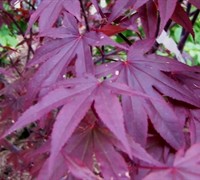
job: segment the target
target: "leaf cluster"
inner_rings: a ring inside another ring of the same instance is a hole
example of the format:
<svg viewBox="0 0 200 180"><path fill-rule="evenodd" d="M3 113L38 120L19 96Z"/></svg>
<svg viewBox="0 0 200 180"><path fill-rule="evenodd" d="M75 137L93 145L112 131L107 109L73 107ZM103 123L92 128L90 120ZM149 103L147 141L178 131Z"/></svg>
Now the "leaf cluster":
<svg viewBox="0 0 200 180"><path fill-rule="evenodd" d="M175 0L118 0L114 1L82 0L44 0L38 4L34 1L21 0L20 2L13 0L13 4L18 3L21 10L29 8L31 14L26 33L18 29L28 47L27 59L23 62L21 66L13 64L0 68L0 95L0 120L1 126L0 130L2 150L6 152L8 161L16 171L29 173L33 179L85 179L89 180L102 179L139 179L152 180L157 178L164 179L199 179L200 175L199 170L200 157L199 153L200 131L200 67L188 66L183 51L186 40L190 34L195 39L196 33L193 26L199 14L200 2L196 0L181 1ZM170 39L166 34L175 24L179 24L183 29L179 40ZM4 11L3 7L0 3L0 8ZM162 53L168 55L162 57Z"/></svg>

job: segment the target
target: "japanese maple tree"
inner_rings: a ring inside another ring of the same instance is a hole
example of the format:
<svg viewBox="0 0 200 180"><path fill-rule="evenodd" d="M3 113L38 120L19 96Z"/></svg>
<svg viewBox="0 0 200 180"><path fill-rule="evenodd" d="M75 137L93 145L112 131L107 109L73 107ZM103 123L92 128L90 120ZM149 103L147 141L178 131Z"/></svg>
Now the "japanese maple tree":
<svg viewBox="0 0 200 180"><path fill-rule="evenodd" d="M27 60L21 60L22 65L12 63L0 68L1 78L0 124L1 148L6 154L7 161L16 172L30 174L29 178L38 180L81 179L89 180L102 179L118 180L125 179L139 179L152 180L157 178L185 180L190 179L200 179L200 155L200 68L187 65L188 61L184 53L184 45L189 35L195 40L195 34L193 26L199 14L200 8L200 1L196 0L104 0L46 0L38 1L15 0L6 2L19 6L21 12L28 12L30 16L27 31L23 35L24 39L19 45L24 43L28 45L29 52ZM176 24L182 27L181 40L177 43L166 34ZM5 15L9 15L4 8L0 1L1 12Z"/></svg>

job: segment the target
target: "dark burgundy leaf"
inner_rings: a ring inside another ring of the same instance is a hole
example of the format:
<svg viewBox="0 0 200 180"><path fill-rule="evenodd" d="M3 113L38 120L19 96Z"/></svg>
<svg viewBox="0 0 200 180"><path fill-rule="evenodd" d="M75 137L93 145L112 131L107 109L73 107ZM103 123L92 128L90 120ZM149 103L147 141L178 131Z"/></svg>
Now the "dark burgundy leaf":
<svg viewBox="0 0 200 180"><path fill-rule="evenodd" d="M102 27L102 28L97 31L102 32L105 34L109 36L114 35L118 33L120 33L126 30L126 29L119 26L108 24Z"/></svg>
<svg viewBox="0 0 200 180"><path fill-rule="evenodd" d="M37 20L39 17L39 23L40 31L42 32L49 28L53 26L53 25L60 15L61 11L65 9L66 10L72 14L79 20L80 20L80 5L78 0L55 0L51 1L47 0L43 0L37 9L31 16L30 20L29 21L29 28L28 28L29 30L32 26Z"/></svg>
<svg viewBox="0 0 200 180"><path fill-rule="evenodd" d="M139 15L141 18L144 30L147 37L148 38L155 38L157 29L157 26L156 26L158 18L157 15L157 9L155 4L152 0L150 1L149 1L141 7L138 10ZM155 24L153 27L152 24Z"/></svg>
<svg viewBox="0 0 200 180"><path fill-rule="evenodd" d="M79 159L84 162L86 162L86 165L92 170L98 174L101 173L105 179L110 179L112 176L113 178L120 177L126 177L126 175L128 171L126 164L123 159L113 146L113 145L109 139L113 138L108 131L104 130L104 128L100 128L99 125L92 124L92 121L91 124L88 128L81 130L81 127L79 131L80 132L78 132L72 136L65 148L65 150L69 153L71 157L74 157ZM122 162L120 163L112 163L118 161Z"/></svg>
<svg viewBox="0 0 200 180"><path fill-rule="evenodd" d="M110 16L109 17L109 22L112 22L114 20L123 13L124 13L126 9L127 9L131 6L133 6L133 7L135 10L142 6L143 5L148 1L150 0L132 0L134 1L126 0L117 0L112 9L112 12Z"/></svg>
<svg viewBox="0 0 200 180"><path fill-rule="evenodd" d="M9 43L0 47L1 56L0 61L0 138L7 136L5 140L0 140L0 159L4 160L1 167L0 179L24 179L24 175L29 175L29 179L50 180L77 180L84 179L93 180L158 179L199 179L200 175L199 171L200 113L200 68L187 66L188 61L183 48L186 42L189 33L195 36L199 11L200 7L200 2L196 0L181 1L175 0L54 0L35 0L31 1L15 0L0 1L0 24L7 23L1 28L2 33L6 26L10 29L11 35L17 32L17 39L23 39L16 47L11 48ZM178 23L182 31L180 39L176 43L166 35L172 32ZM28 31L24 34L24 28L29 17ZM27 46L23 46L25 41Z"/></svg>
<svg viewBox="0 0 200 180"><path fill-rule="evenodd" d="M140 45L138 44L135 46L131 47L130 52L128 56L128 60L124 62L120 62L112 63L110 67L110 72L112 72L112 65L119 73L118 80L122 82L126 82L128 85L153 97L158 98L160 97L163 102L160 105L160 102L147 102L138 97L128 97L122 98L122 103L124 110L126 128L130 131L129 132L137 142L144 144L145 140L147 136L147 117L151 117L150 118L154 126L164 139L175 148L178 149L184 145L183 134L181 128L181 123L169 103L165 102L162 95L171 97L194 105L199 106L198 97L192 95L192 94L187 87L183 87L182 84L163 73L163 71L173 71L177 72L185 69L185 71L191 71L190 68L173 60L167 58L149 55L150 56L143 56L139 53L143 50L139 50ZM141 121L144 127L142 131L140 130L141 126ZM129 119L134 119L131 123ZM131 129L130 124L133 124ZM178 129L180 130L178 133ZM143 116L139 115L142 114Z"/></svg>
<svg viewBox="0 0 200 180"><path fill-rule="evenodd" d="M177 0L158 0L158 3L160 15L161 20L160 27L160 33L163 30L168 21L171 17L173 14L176 7Z"/></svg>
<svg viewBox="0 0 200 180"><path fill-rule="evenodd" d="M49 167L48 165L49 159L46 160L37 177L38 180L47 179L47 178L50 179L58 179L65 178L66 175L68 171L68 166L67 168L65 160L62 154L60 153L59 153L56 159L56 164L54 161L54 169L50 171L52 172L50 174L49 171Z"/></svg>
<svg viewBox="0 0 200 180"><path fill-rule="evenodd" d="M51 154L49 162L50 170L53 167L56 157L59 153L64 145L72 134L79 123L83 118L90 107L93 99L91 95L91 92L90 92L83 95L77 96L67 103L64 106L59 113L57 117L57 119L54 125L52 133L52 141ZM62 141L58 141L58 139L62 139Z"/></svg>
<svg viewBox="0 0 200 180"><path fill-rule="evenodd" d="M178 4L177 4L174 12L172 16L172 20L173 20L177 23L181 25L183 27L194 36L194 32L193 29L192 24L188 16L182 7Z"/></svg>
<svg viewBox="0 0 200 180"><path fill-rule="evenodd" d="M144 180L153 180L158 177L164 180L171 179L191 179L198 180L200 175L199 171L200 165L200 154L199 149L200 145L198 144L196 144L192 146L184 153L183 150L178 151L178 153L176 154L173 166L165 169L156 171L151 173L144 178Z"/></svg>
<svg viewBox="0 0 200 180"><path fill-rule="evenodd" d="M105 91L103 92L100 88L99 91L96 93L98 94L95 99L95 108L97 112L101 119L104 123L113 133L121 142L124 146L127 152L131 155L130 147L129 147L126 135L124 126L123 113L121 107L121 106L117 97L109 92L110 91ZM109 111L105 111L108 109L109 109ZM102 103L103 101L103 105L102 107Z"/></svg>
<svg viewBox="0 0 200 180"><path fill-rule="evenodd" d="M86 167L83 166L85 165L83 165L79 163L79 164L73 161L69 156L65 156L66 165L67 164L69 169L73 175L77 178L92 180L97 179L95 180L100 180L103 179L99 177L94 175L94 173Z"/></svg>
<svg viewBox="0 0 200 180"><path fill-rule="evenodd" d="M30 97L32 97L37 94L39 90L43 89L42 94L46 93L45 87L48 87L59 79L63 79L64 71L65 67L69 65L75 56L76 58L75 69L77 76L81 76L86 73L93 73L94 66L92 60L91 52L90 49L90 45L101 46L107 44L113 45L118 47L125 48L124 46L118 44L113 41L103 33L99 33L92 31L85 34L80 34L77 27L77 23L75 19L71 14L65 13L64 25L66 22L66 28L62 27L58 28L53 28L46 32L44 32L39 36L43 36L55 38L62 38L60 39L52 40L40 48L33 59L29 66L32 66L44 62L40 67L36 74L31 80L35 83L30 83L28 92L31 92Z"/></svg>
<svg viewBox="0 0 200 180"><path fill-rule="evenodd" d="M195 6L199 9L200 9L200 1L198 0L189 0L189 2Z"/></svg>

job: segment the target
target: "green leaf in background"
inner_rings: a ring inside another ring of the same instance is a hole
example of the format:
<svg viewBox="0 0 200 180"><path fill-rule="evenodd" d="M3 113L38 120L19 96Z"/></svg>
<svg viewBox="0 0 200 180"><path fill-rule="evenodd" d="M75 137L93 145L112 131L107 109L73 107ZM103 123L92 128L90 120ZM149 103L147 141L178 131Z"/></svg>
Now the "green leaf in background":
<svg viewBox="0 0 200 180"><path fill-rule="evenodd" d="M190 34L190 36L189 36L188 40L187 40L185 45L184 50L185 51L193 58L193 62L192 65L200 65L200 15L196 22L194 26L195 38L195 39L194 41Z"/></svg>
<svg viewBox="0 0 200 180"><path fill-rule="evenodd" d="M170 31L170 37L172 37L175 41L176 43L179 42L181 34L182 28L180 25L175 25Z"/></svg>
<svg viewBox="0 0 200 180"><path fill-rule="evenodd" d="M0 29L0 44L3 46L8 46L13 48L16 47L16 46L18 43L17 37L11 33L11 32L7 25L2 25L2 27Z"/></svg>

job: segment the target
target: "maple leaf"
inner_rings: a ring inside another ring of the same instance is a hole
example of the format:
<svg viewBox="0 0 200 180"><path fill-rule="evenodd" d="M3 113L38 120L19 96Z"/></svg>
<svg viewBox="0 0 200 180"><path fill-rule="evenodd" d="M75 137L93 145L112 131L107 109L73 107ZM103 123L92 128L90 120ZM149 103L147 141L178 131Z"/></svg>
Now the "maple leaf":
<svg viewBox="0 0 200 180"><path fill-rule="evenodd" d="M84 165L84 163L80 162L80 160L73 158L73 159L67 155L60 152L56 158L56 162L58 162L54 164L54 168L49 174L48 162L49 164L49 159L46 160L37 177L38 180L47 179L63 179L61 178L68 179L72 178L74 179L85 178L83 179L93 180L95 179L100 180L101 178L95 175L89 168Z"/></svg>
<svg viewBox="0 0 200 180"><path fill-rule="evenodd" d="M109 17L109 22L111 22L121 15L126 10L131 7L139 12L139 16L141 17L144 29L147 36L148 37L153 38L151 37L155 37L157 28L155 25L152 29L152 22L154 25L157 21L157 16L158 12L156 11L159 11L160 19L161 19L160 23L159 34L161 33L168 21L171 18L181 25L186 29L193 35L194 35L193 28L192 30L192 25L188 17L183 9L177 1L178 0L159 0L155 2L151 0L136 0L132 1L128 0L118 0L113 6L111 15ZM197 0L190 0L190 2L198 8L200 7L199 1L198 3Z"/></svg>
<svg viewBox="0 0 200 180"><path fill-rule="evenodd" d="M161 33L167 23L169 19L170 19L173 14L176 7L177 0L170 0L164 1L166 0L162 1L164 0L158 0L158 7L160 14L161 22L160 27L160 31Z"/></svg>
<svg viewBox="0 0 200 180"><path fill-rule="evenodd" d="M190 133L191 143L191 144L200 143L200 124L199 120L200 110L191 110L190 114L188 115L190 115L189 128L188 128Z"/></svg>
<svg viewBox="0 0 200 180"><path fill-rule="evenodd" d="M200 1L196 0L189 0L189 2L195 6L199 9L200 9Z"/></svg>
<svg viewBox="0 0 200 180"><path fill-rule="evenodd" d="M152 22L153 24L156 23L156 25L158 20L157 13L157 9L155 3L152 1L150 1L148 2L138 9L139 18L140 16L141 18L142 24L146 35L148 39L149 38L155 38L156 34L157 28L156 26L152 26Z"/></svg>
<svg viewBox="0 0 200 180"><path fill-rule="evenodd" d="M29 64L29 67L44 62L40 67L34 77L33 75L32 81L29 86L28 91L30 94L26 95L30 98L37 94L39 90L50 85L60 79L63 79L64 71L65 69L73 59L74 57L78 57L76 59L75 68L77 76L81 76L85 73L93 73L94 65L93 63L90 49L90 45L97 46L105 45L107 44L126 49L125 47L112 41L109 37L102 33L97 33L94 31L88 32L84 34L80 34L78 28L76 19L71 15L65 12L64 21L64 27L54 28L50 29L46 32L39 35L42 36L54 38L59 38L48 42L37 51L34 57Z"/></svg>
<svg viewBox="0 0 200 180"><path fill-rule="evenodd" d="M69 169L73 175L77 178L79 178L91 180L98 179L96 180L100 180L103 179L99 177L95 175L94 174L94 173L86 167L81 164L82 163L77 163L72 160L73 159L68 156L65 156L65 159Z"/></svg>
<svg viewBox="0 0 200 180"><path fill-rule="evenodd" d="M187 129L190 133L190 136L191 144L198 143L200 142L200 133L199 129L200 125L199 119L200 113L199 109L197 109L193 107L186 107L188 109L186 109L179 114L179 117L184 116L185 119L188 119L188 125L186 125L186 131ZM200 75L197 70L197 72L183 72L177 73L179 74L174 73L173 77L183 84L187 85L187 86L190 90L191 91L198 96L200 95L200 83L199 78L200 80ZM179 104L179 107L184 108L183 104Z"/></svg>
<svg viewBox="0 0 200 180"><path fill-rule="evenodd" d="M158 170L154 172L151 173L144 178L144 180L153 180L157 178L158 177L164 180L171 179L191 179L198 180L200 175L199 171L200 165L200 151L199 153L200 144L193 144L185 153L183 152L185 151L181 150L176 153L174 161L172 166L162 170Z"/></svg>
<svg viewBox="0 0 200 180"><path fill-rule="evenodd" d="M143 5L148 1L150 0L132 0L134 1L126 0L117 0L112 9L112 13L110 15L108 19L108 22L112 22L114 20L120 15L124 12L130 7L133 6L135 10L142 6Z"/></svg>
<svg viewBox="0 0 200 180"><path fill-rule="evenodd" d="M174 73L173 76L175 78L180 82L187 85L188 88L192 91L198 96L200 95L200 80L199 82L200 75L198 65L195 69L195 67L193 67L194 71L192 72L183 71L177 74L178 73Z"/></svg>
<svg viewBox="0 0 200 180"><path fill-rule="evenodd" d="M109 36L113 35L117 33L124 32L122 31L127 30L125 28L118 26L110 24L106 24L106 25L102 27L102 28L97 31L102 32L105 34Z"/></svg>
<svg viewBox="0 0 200 180"><path fill-rule="evenodd" d="M53 26L53 25L56 21L60 15L61 11L64 9L71 13L73 15L79 20L80 20L80 4L78 0L55 0L51 1L47 0L43 0L37 9L31 16L30 20L29 21L28 30L26 31L29 31L32 26L37 20L39 17L39 23L40 31L42 32L49 28Z"/></svg>
<svg viewBox="0 0 200 180"><path fill-rule="evenodd" d="M69 169L75 177L84 176L89 173L91 177L95 177L91 173L91 171L95 171L98 175L99 171L103 174L103 178L110 177L118 177L128 179L129 174L127 166L123 158L119 153L113 146L117 146L119 150L126 152L126 148L115 138L105 126L100 123L98 119L94 114L89 111L84 119L81 123L76 129L75 133L70 137L66 144L56 155L53 162L53 169L49 170L49 166L51 163L52 157L51 159L52 154L50 156L45 162L37 178L42 179L47 178L47 173L49 179L61 177L66 176L67 169L65 164L67 164ZM129 139L131 146L131 156L148 163L154 165L159 166L160 164L151 157L140 145ZM58 134L52 134L52 137L59 138L61 132L62 136L62 141L56 141L52 140L51 145L52 143L51 153L55 154L53 150L59 150L54 145L60 147L66 139L65 136L69 136L68 135L71 125L68 129L65 127L60 128L58 133L58 126L54 124L54 133L56 132ZM66 162L66 157L62 158L67 155L65 154L69 154L70 158L78 160L84 164L81 166L80 173L76 173L76 169L80 167L75 164L72 160L68 160L71 162ZM50 143L46 142L44 147L40 148L37 153L31 154L31 158L35 157L39 153L43 153L48 152L50 148ZM67 124L59 121L57 116L58 124L62 125ZM62 133L63 128L67 131L63 134ZM113 161L121 162L119 163L113 163ZM62 115L61 111L58 116ZM71 121L72 125L74 123ZM68 109L70 108L68 105ZM61 118L64 120L65 118Z"/></svg>
<svg viewBox="0 0 200 180"><path fill-rule="evenodd" d="M58 1L60 0L53 1L43 0L37 9L31 16L28 29L29 30L35 22L39 19L39 24L40 30L41 32L48 28L53 27L52 26L58 18L62 10L64 9L66 10L73 15L79 20L80 20L80 4L78 0L64 0ZM150 0L134 0L133 2L129 0L118 0L114 5L112 12L109 18L109 22L111 22L124 12L128 7L133 6L134 9L137 9L143 6L143 12L144 10L146 5L143 4L153 4L154 2ZM178 12L176 11L175 10L177 2L178 1L170 0L172 1L159 0L158 3L158 8L160 12L161 20L161 24L160 29L162 30L167 22L171 17L173 13ZM103 14L97 2L98 1L92 0L92 2L99 13ZM200 8L200 3L195 0L190 0L190 2L198 8ZM152 8L146 8L148 9L155 14L156 14L156 9L153 10ZM186 19L186 17L183 18ZM117 8L120 7L122 8ZM188 31L191 32L193 31Z"/></svg>
<svg viewBox="0 0 200 180"><path fill-rule="evenodd" d="M199 107L199 97L193 95L189 88L183 86L181 82L180 84L164 72L171 72L192 71L192 68L178 62L172 60L168 58L152 55L148 55L144 56L142 55L148 48L144 46L143 47L144 43L151 45L152 41L147 40L147 41L138 42L130 48L127 59L127 61L122 61L104 65L101 67L97 68L97 75L101 76L118 71L117 81L124 82L130 87L146 94L152 97L159 98L164 102L160 106L158 102L153 103L143 99L139 97L122 97L122 103L124 114L126 127L135 140L140 143L144 145L147 137L147 131L148 123L147 118L150 118L155 128L166 141L176 149L181 148L184 144L183 135L180 123L176 114L173 110L169 103L164 101L163 96L170 97L193 105Z"/></svg>
<svg viewBox="0 0 200 180"><path fill-rule="evenodd" d="M171 18L172 18L172 20L179 24L183 27L194 36L194 32L193 29L192 24L187 14L181 6L181 5L177 3L175 10Z"/></svg>
<svg viewBox="0 0 200 180"><path fill-rule="evenodd" d="M16 130L21 128L30 123L41 119L45 114L54 109L63 105L57 117L57 119L53 127L52 136L52 143L50 161L50 169L53 165L56 157L61 150L64 145L70 137L89 109L93 101L94 103L94 107L98 115L102 121L107 127L116 137L123 145L126 151L130 157L131 152L127 138L126 133L124 126L123 114L121 106L117 96L117 94L123 94L143 97L147 98L149 97L139 92L136 92L129 88L129 87L119 83L115 83L108 81L100 82L92 76L90 76L83 78L75 78L62 81L53 86L57 88L51 91L39 101L36 105L32 106L24 112L17 122L10 128L4 136L5 136ZM62 137L62 141L58 141L57 139L61 139ZM111 113L115 111L115 114Z"/></svg>
<svg viewBox="0 0 200 180"><path fill-rule="evenodd" d="M129 179L129 175L127 166L125 162L120 154L113 146L117 146L119 150L124 150L123 146L118 145L120 144L108 130L97 121L95 119L91 113L85 117L85 121L82 122L74 135L70 138L68 142L64 148L64 151L72 157L78 158L82 161L92 170L98 174L102 174L104 179L109 179L112 177L115 179L120 178ZM132 147L132 155L135 157L151 164L159 166L159 163L155 161L152 157L149 156L143 148L136 143L131 143ZM112 163L114 162L122 162L120 163Z"/></svg>
<svg viewBox="0 0 200 180"><path fill-rule="evenodd" d="M125 176L128 171L126 164L121 155L115 149L113 145L110 141L113 137L111 135L106 129L102 128L102 129L97 125L95 125L95 116L90 113L86 115L85 119L79 126L76 131L71 137L68 142L63 149L62 152L57 155L56 160L60 163L57 163L54 169L64 166L65 162L70 170L75 177L87 177L87 179L92 176L94 180L99 178L94 178L94 174L90 172L94 172L99 175L102 174L104 178L109 177L114 177ZM48 165L50 158L45 163L38 177L44 177L44 174L49 174ZM73 161L73 159L78 160L81 165L85 170L79 168L80 172L77 172L77 165ZM58 171L57 177L63 176L63 173L60 171ZM122 162L119 164L112 163L114 159L115 160ZM49 176L52 178L54 173L52 171ZM89 170L88 178L85 173L86 172L87 174ZM85 123L87 124L85 127ZM67 155L67 160L66 158Z"/></svg>
<svg viewBox="0 0 200 180"><path fill-rule="evenodd" d="M69 169L68 168L66 165L65 160L60 152L58 156L57 155L56 163L54 165L54 170L53 168L51 174L49 174L48 162L49 160L47 159L44 163L42 167L41 167L37 176L36 176L38 180L49 179L60 179L65 177Z"/></svg>
<svg viewBox="0 0 200 180"><path fill-rule="evenodd" d="M122 157L115 149L113 145L110 141L113 137L111 136L96 126L95 127L90 129L90 128L86 129L80 139L80 132L76 134L70 139L65 148L67 152L68 153L73 157L80 159L87 164L90 169L96 168L95 169L96 172L101 172L104 178L105 179L109 179L112 177L115 179L121 177L121 178L125 178L127 173L128 173L128 169L126 164ZM120 163L112 163L114 162L122 162Z"/></svg>
<svg viewBox="0 0 200 180"><path fill-rule="evenodd" d="M131 17L130 17L124 20L122 20L120 24L122 28L125 28L133 31L138 32L138 26L137 21L139 17L138 13L133 14Z"/></svg>
<svg viewBox="0 0 200 180"><path fill-rule="evenodd" d="M11 139L18 134L18 130L26 126L29 131L29 135L25 140L19 136L15 145L1 141L1 149L7 149L11 152L8 158L16 172L26 170L35 179L78 179L155 179L159 176L163 179L199 179L199 146L200 136L199 128L200 106L200 71L198 67L189 67L170 58L158 56L154 51L160 50L159 43L163 44L167 53L175 54L177 60L185 63L184 59L175 42L167 36L167 30L171 30L171 20L184 27L180 43L188 36L188 32L194 36L193 25L199 12L200 4L198 0L179 1L175 0L119 0L115 1L83 0L50 0L24 2L20 0L12 0L13 4L19 2L19 11L35 9L30 19L27 33L37 20L40 33L34 38L37 33L35 27L28 38L29 45L36 41L40 41L39 46L32 58L24 68L17 81L11 83L10 78L16 78L10 63L4 68L0 68L0 113L2 127L6 132L0 131L3 137L10 135ZM119 36L128 44L122 45L112 40L120 42L117 33L130 29ZM137 41L138 38L143 39L143 29L147 40ZM93 13L93 5L98 12ZM13 124L9 130L5 125L11 125ZM22 140L24 147L20 149ZM188 148L184 154L183 148ZM101 6L104 1L106 6ZM27 126L30 122L34 125Z"/></svg>

